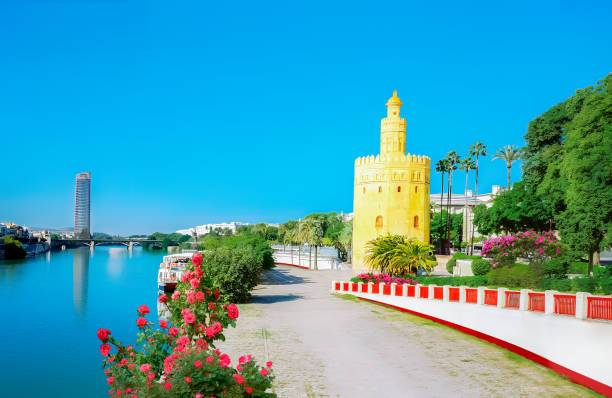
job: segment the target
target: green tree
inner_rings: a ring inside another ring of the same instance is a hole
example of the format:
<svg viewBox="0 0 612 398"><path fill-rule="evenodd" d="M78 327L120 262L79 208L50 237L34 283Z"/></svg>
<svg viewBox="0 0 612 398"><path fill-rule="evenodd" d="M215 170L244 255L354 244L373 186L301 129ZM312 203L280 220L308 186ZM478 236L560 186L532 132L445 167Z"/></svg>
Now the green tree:
<svg viewBox="0 0 612 398"><path fill-rule="evenodd" d="M475 169L475 162L469 157L465 157L461 160L459 168L463 171L465 171L466 176L465 185L465 204L464 209L465 221L469 220L468 194L469 176L469 171ZM469 231L467 231L467 225L466 228L466 234L465 238L468 242L472 241L470 239Z"/></svg>
<svg viewBox="0 0 612 398"><path fill-rule="evenodd" d="M4 235L6 236L0 237L1 240L3 240L5 253L4 254L6 259L15 259L24 258L27 252L23 248L22 243L18 240L9 235Z"/></svg>
<svg viewBox="0 0 612 398"><path fill-rule="evenodd" d="M560 214L557 221L562 239L573 248L587 253L589 260L589 275L593 274L594 255L602 248L612 246L612 74L610 74L595 87L590 87L581 93L584 97L581 108L566 126L565 155L562 162L561 175L567 182L567 189L565 197L566 210Z"/></svg>
<svg viewBox="0 0 612 398"><path fill-rule="evenodd" d="M342 231L338 239L340 244L341 244L348 260L352 262L352 253L353 231L353 219L348 222L344 223Z"/></svg>
<svg viewBox="0 0 612 398"><path fill-rule="evenodd" d="M452 183L453 171L457 169L457 165L460 161L460 157L456 151L451 151L446 154L445 161L447 165L448 179L448 189L447 210L447 214L451 215L450 214L450 210L452 203ZM450 216L447 220L447 227L446 231L447 233L446 240L450 239L449 233L450 231Z"/></svg>
<svg viewBox="0 0 612 398"><path fill-rule="evenodd" d="M525 182L520 181L515 183L511 190L503 192L496 196L491 207L487 209L485 205L476 206L474 210L474 223L481 234L488 235L492 233L515 233L520 231L531 230L542 232L550 229L552 215L551 211L535 192L530 189Z"/></svg>
<svg viewBox="0 0 612 398"><path fill-rule="evenodd" d="M479 170L479 159L482 155L483 157L487 155L486 149L486 145L479 141L478 141L469 147L468 154L476 159L475 173L475 197L478 197L478 192ZM470 251L470 256L473 252L474 227L474 223L472 223L471 231L470 234L471 238Z"/></svg>
<svg viewBox="0 0 612 398"><path fill-rule="evenodd" d="M521 149L512 145L506 145L502 148L498 149L498 151L493 155L492 160L501 159L505 161L507 169L507 189L511 189L511 173L512 163L517 160L521 159Z"/></svg>
<svg viewBox="0 0 612 398"><path fill-rule="evenodd" d="M440 159L435 165L435 170L436 172L441 173L441 182L440 211L442 211L444 200L444 175L448 170L448 164L446 160L447 159ZM442 243L440 239L440 244L442 248ZM440 237L444 236L446 235L440 235Z"/></svg>
<svg viewBox="0 0 612 398"><path fill-rule="evenodd" d="M371 269L394 276L410 275L414 275L421 269L425 270L428 274L435 266L437 262L433 258L432 246L419 241L415 239L407 239L401 235L389 235L385 236L380 236L366 244L366 254L365 261Z"/></svg>

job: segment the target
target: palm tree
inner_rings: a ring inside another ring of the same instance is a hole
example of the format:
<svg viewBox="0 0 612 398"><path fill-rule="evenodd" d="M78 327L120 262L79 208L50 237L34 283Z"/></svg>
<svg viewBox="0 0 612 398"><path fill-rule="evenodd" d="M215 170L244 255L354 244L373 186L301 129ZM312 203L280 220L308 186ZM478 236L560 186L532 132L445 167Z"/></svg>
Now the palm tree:
<svg viewBox="0 0 612 398"><path fill-rule="evenodd" d="M318 247L322 246L323 232L323 228L322 224L319 220L315 219L307 219L308 229L309 233L308 234L307 241L310 248L314 247L315 251L314 262L314 270L318 270Z"/></svg>
<svg viewBox="0 0 612 398"><path fill-rule="evenodd" d="M522 155L522 149L513 145L506 145L502 148L497 150L491 160L499 159L503 159L506 163L507 171L507 189L511 189L511 171L512 163L517 160L521 159Z"/></svg>
<svg viewBox="0 0 612 398"><path fill-rule="evenodd" d="M285 232L283 238L283 244L290 245L291 259L291 264L293 264L293 243L295 242L296 234L296 228L287 226L285 229Z"/></svg>
<svg viewBox="0 0 612 398"><path fill-rule="evenodd" d="M479 156L487 156L486 149L486 145L479 141L478 141L471 146L470 145L469 152L469 156L475 157L476 161L476 165L475 169L476 173L475 186L475 197L478 198L478 187L479 165ZM473 240L474 234L474 225L472 222L471 229L471 240ZM470 245L469 254L472 255L473 251L473 241Z"/></svg>
<svg viewBox="0 0 612 398"><path fill-rule="evenodd" d="M464 211L465 219L464 223L465 227L466 241L470 242L468 227L469 214L468 199L468 194L469 170L475 169L475 162L469 157L464 157L461 161L459 168L464 171L465 171L466 175L465 186L465 206Z"/></svg>
<svg viewBox="0 0 612 398"><path fill-rule="evenodd" d="M344 224L342 231L340 234L338 239L344 250L347 254L348 261L352 262L352 248L353 220L352 220Z"/></svg>
<svg viewBox="0 0 612 398"><path fill-rule="evenodd" d="M436 263L433 259L432 246L419 241L413 238L407 240L403 235L388 235L386 236L380 236L366 244L366 255L365 260L371 270L377 270L382 273L386 273L395 276L400 276L410 274L414 275L422 268L428 273L435 267Z"/></svg>
<svg viewBox="0 0 612 398"><path fill-rule="evenodd" d="M300 249L303 244L308 242L312 227L313 227L312 223L310 219L304 219L299 222L298 226L297 239L300 244ZM312 246L309 245L309 257L308 255L309 269L313 268L312 267L312 260L311 258Z"/></svg>
<svg viewBox="0 0 612 398"><path fill-rule="evenodd" d="M440 208L440 215L442 216L443 203L444 193L444 175L447 170L447 163L445 159L440 159L435 165L435 171L439 173L441 173L441 187ZM442 242L440 242L441 251L442 249Z"/></svg>
<svg viewBox="0 0 612 398"><path fill-rule="evenodd" d="M447 234L446 239L450 239L450 213L452 202L452 178L453 170L457 170L457 165L460 161L460 157L456 151L451 151L446 154L445 160L447 164L448 179L448 188L447 211L446 234Z"/></svg>

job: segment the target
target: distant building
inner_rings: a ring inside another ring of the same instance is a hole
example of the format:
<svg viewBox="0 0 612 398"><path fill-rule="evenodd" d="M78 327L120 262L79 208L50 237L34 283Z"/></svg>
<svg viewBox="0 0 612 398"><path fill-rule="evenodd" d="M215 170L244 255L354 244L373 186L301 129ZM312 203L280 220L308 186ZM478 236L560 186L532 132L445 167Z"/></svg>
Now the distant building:
<svg viewBox="0 0 612 398"><path fill-rule="evenodd" d="M342 217L342 221L345 222L347 222L353 220L354 216L354 212L346 213L341 212L340 216Z"/></svg>
<svg viewBox="0 0 612 398"><path fill-rule="evenodd" d="M91 171L76 174L75 206L74 219L74 235L78 238L91 238L90 217L91 193Z"/></svg>
<svg viewBox="0 0 612 398"><path fill-rule="evenodd" d="M0 223L0 236L8 235L18 239L31 239L31 234L27 226L23 226L10 222Z"/></svg>
<svg viewBox="0 0 612 398"><path fill-rule="evenodd" d="M181 230L177 230L176 233L188 235L192 235L196 232L198 236L202 236L211 232L216 231L223 232L229 229L234 235L239 228L244 227L250 225L249 223L233 222L228 223L208 224L198 226L191 228Z"/></svg>
<svg viewBox="0 0 612 398"><path fill-rule="evenodd" d="M490 193L480 194L477 196L473 195L473 191L469 190L467 191L467 195L463 194L452 194L450 205L450 214L463 214L463 240L467 241L468 237L467 230L471 231L474 216L473 209L476 205L484 204L488 207L491 207L493 203L493 199L502 191L499 185L493 185ZM440 193L430 195L430 200L432 204L432 210L439 213L442 209L447 210L448 196L446 192L442 198ZM474 237L480 236L476 227L474 230ZM466 205L466 195L467 197L467 210L467 217L465 213Z"/></svg>

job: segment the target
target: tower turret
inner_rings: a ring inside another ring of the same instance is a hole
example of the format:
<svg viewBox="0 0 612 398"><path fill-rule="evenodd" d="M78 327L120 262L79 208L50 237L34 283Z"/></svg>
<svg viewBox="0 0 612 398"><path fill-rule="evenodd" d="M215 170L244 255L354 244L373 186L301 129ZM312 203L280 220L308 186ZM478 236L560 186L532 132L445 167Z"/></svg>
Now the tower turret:
<svg viewBox="0 0 612 398"><path fill-rule="evenodd" d="M381 120L381 143L380 152L381 154L394 153L400 153L405 154L406 130L406 120L400 117L400 110L402 103L397 95L397 91L393 91L393 94L386 104L387 108L387 117Z"/></svg>

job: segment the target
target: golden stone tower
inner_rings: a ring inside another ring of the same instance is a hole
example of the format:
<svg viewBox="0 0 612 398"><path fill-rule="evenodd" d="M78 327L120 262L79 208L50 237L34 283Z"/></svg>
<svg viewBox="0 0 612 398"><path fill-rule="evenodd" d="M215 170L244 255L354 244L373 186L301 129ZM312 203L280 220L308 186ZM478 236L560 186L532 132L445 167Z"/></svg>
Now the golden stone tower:
<svg viewBox="0 0 612 398"><path fill-rule="evenodd" d="M380 154L357 158L355 162L353 241L353 257L352 262L354 270L364 270L368 268L364 261L366 243L380 235L397 234L429 243L429 230L430 226L429 211L430 157L406 154L406 119L399 117L402 104L395 91L387 103L387 117L381 120Z"/></svg>

